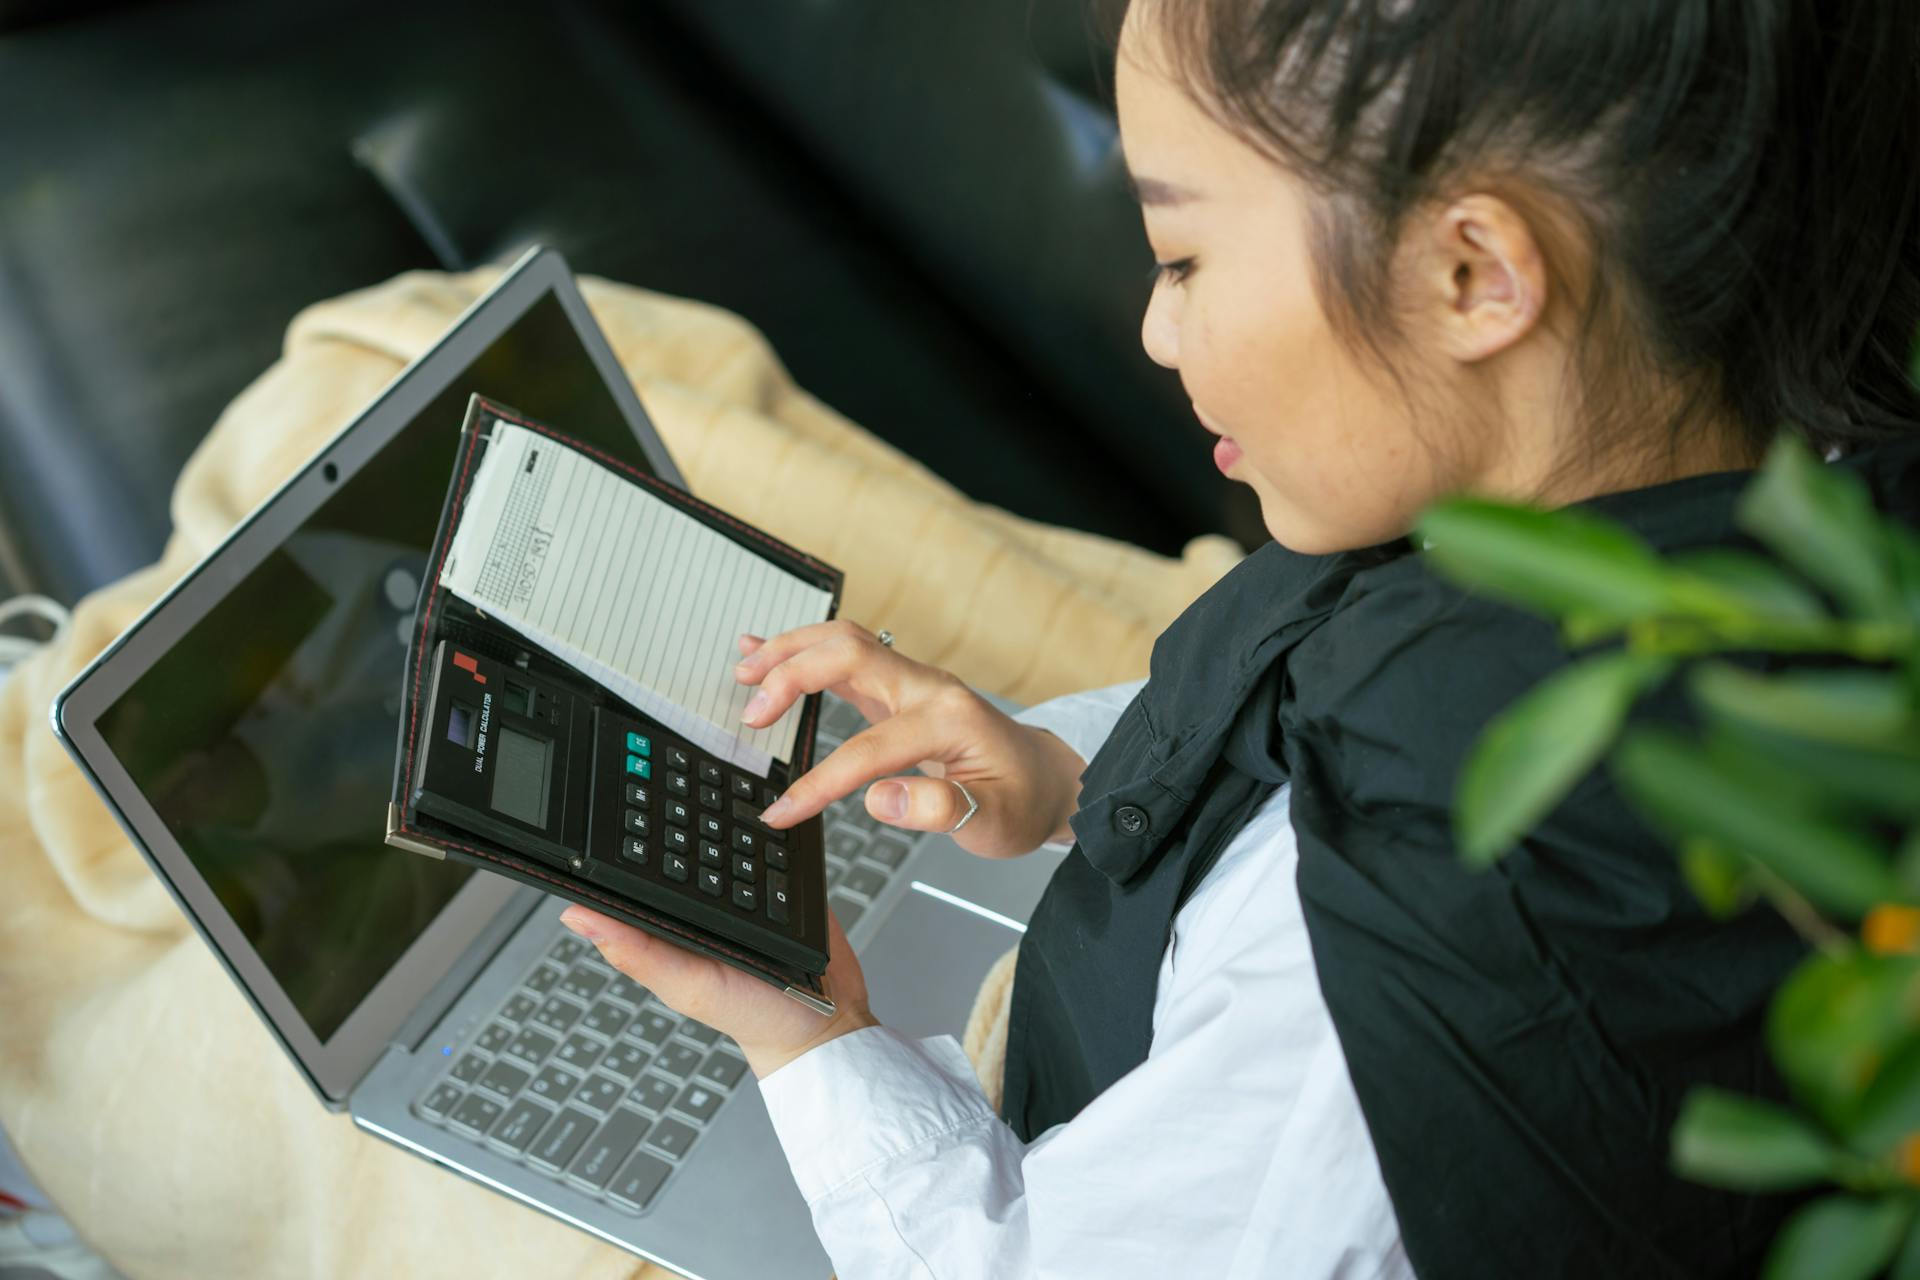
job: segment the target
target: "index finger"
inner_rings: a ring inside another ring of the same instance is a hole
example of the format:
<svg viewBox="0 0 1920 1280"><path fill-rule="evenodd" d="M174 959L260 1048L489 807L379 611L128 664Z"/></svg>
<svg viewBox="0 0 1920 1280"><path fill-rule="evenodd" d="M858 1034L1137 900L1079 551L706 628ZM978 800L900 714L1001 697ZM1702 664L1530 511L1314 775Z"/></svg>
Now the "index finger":
<svg viewBox="0 0 1920 1280"><path fill-rule="evenodd" d="M754 683L774 666L806 648L839 637L855 641L866 640L878 643L872 633L847 619L832 619L825 622L803 626L768 638L736 665L736 673L743 683Z"/></svg>
<svg viewBox="0 0 1920 1280"><path fill-rule="evenodd" d="M854 735L790 785L780 798L761 815L761 823L782 830L808 818L866 783L904 771L940 753L934 723L923 714L909 713L886 719Z"/></svg>

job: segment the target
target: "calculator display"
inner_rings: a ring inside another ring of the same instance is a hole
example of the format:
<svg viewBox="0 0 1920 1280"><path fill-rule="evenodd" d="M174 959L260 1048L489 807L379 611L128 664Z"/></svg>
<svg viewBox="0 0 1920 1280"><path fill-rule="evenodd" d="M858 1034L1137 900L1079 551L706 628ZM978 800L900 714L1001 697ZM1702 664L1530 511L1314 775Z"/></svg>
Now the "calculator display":
<svg viewBox="0 0 1920 1280"><path fill-rule="evenodd" d="M553 759L553 743L503 726L499 731L491 800L492 808L537 828L546 826Z"/></svg>

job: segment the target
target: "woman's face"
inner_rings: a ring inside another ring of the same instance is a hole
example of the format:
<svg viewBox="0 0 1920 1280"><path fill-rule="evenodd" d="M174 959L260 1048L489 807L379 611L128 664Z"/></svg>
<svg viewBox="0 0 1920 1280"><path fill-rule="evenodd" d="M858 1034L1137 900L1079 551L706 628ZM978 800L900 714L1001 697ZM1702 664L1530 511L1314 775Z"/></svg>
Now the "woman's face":
<svg viewBox="0 0 1920 1280"><path fill-rule="evenodd" d="M1127 161L1141 200L1148 239L1162 268L1143 322L1143 343L1153 360L1178 372L1200 422L1218 437L1214 460L1229 477L1253 487L1271 535L1288 548L1311 554L1369 545L1402 536L1428 501L1472 482L1477 464L1473 449L1430 450L1414 428L1413 411L1375 368L1363 368L1336 337L1314 293L1306 190L1298 180L1208 116L1169 76L1150 21L1135 20L1149 5L1135 4L1122 31L1116 76L1119 122ZM1425 422L1425 438L1434 438L1442 424Z"/></svg>

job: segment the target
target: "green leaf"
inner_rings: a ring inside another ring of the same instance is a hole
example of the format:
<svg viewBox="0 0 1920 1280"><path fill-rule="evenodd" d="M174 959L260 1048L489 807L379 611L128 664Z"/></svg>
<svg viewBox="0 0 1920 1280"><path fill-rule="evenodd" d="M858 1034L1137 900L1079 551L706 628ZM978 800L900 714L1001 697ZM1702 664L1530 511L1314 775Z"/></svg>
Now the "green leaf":
<svg viewBox="0 0 1920 1280"><path fill-rule="evenodd" d="M1820 818L1760 784L1726 760L1710 758L1704 750L1668 731L1642 728L1629 731L1611 757L1612 772L1630 801L1676 842L1695 836L1711 838L1767 867L1818 906L1853 920L1876 903L1896 897L1897 886L1879 845L1851 828Z"/></svg>
<svg viewBox="0 0 1920 1280"><path fill-rule="evenodd" d="M1739 757L1748 772L1766 775L1768 788L1801 807L1855 818L1876 815L1894 819L1920 818L1920 758L1898 752L1818 741L1724 720L1712 721L1707 736L1719 755ZM1920 890L1920 878L1909 884L1910 892Z"/></svg>
<svg viewBox="0 0 1920 1280"><path fill-rule="evenodd" d="M1680 868L1691 889L1713 918L1720 919L1730 918L1748 907L1755 897L1755 891L1746 861L1713 840L1694 837L1684 842L1680 851Z"/></svg>
<svg viewBox="0 0 1920 1280"><path fill-rule="evenodd" d="M1902 1194L1871 1199L1841 1193L1819 1199L1798 1210L1783 1227L1771 1248L1763 1274L1766 1280L1866 1280L1886 1266L1903 1239L1914 1210L1912 1199Z"/></svg>
<svg viewBox="0 0 1920 1280"><path fill-rule="evenodd" d="M1658 611L1668 602L1673 575L1645 543L1613 522L1571 508L1548 511L1465 497L1444 500L1425 511L1416 526L1428 557L1439 570L1459 583L1553 616L1575 613L1609 619L1634 617Z"/></svg>
<svg viewBox="0 0 1920 1280"><path fill-rule="evenodd" d="M1900 675L1859 668L1793 671L1763 676L1725 662L1701 662L1689 674L1689 688L1696 701L1712 714L1731 721L1835 743L1907 749L1920 763L1920 722L1909 687Z"/></svg>
<svg viewBox="0 0 1920 1280"><path fill-rule="evenodd" d="M1776 1104L1702 1086L1691 1091L1684 1100L1672 1132L1672 1157L1675 1170L1686 1178L1711 1185L1749 1191L1784 1191L1830 1178L1840 1153L1800 1117Z"/></svg>
<svg viewBox="0 0 1920 1280"><path fill-rule="evenodd" d="M1775 554L1813 582L1829 590L1853 615L1870 620L1893 621L1901 617L1882 520L1858 476L1820 462L1798 439L1783 433L1774 443L1756 479L1743 492L1736 508L1736 524L1768 545Z"/></svg>
<svg viewBox="0 0 1920 1280"><path fill-rule="evenodd" d="M1889 1280L1920 1280L1920 1233L1910 1225L1903 1245L1900 1249L1889 1272Z"/></svg>
<svg viewBox="0 0 1920 1280"><path fill-rule="evenodd" d="M1617 651L1576 663L1545 679L1490 721L1463 767L1456 794L1455 823L1464 861L1479 868L1492 863L1538 822L1605 753L1637 695L1668 672L1671 660Z"/></svg>
<svg viewBox="0 0 1920 1280"><path fill-rule="evenodd" d="M1910 896L1920 895L1920 825L1908 830L1895 856L1896 874L1901 884Z"/></svg>
<svg viewBox="0 0 1920 1280"><path fill-rule="evenodd" d="M1873 1077L1859 1103L1849 1142L1860 1154L1875 1158L1889 1155L1905 1137L1920 1135L1920 1033L1914 1033L1898 1045Z"/></svg>
<svg viewBox="0 0 1920 1280"><path fill-rule="evenodd" d="M1920 956L1877 956L1857 948L1838 955L1814 955L1801 964L1777 993L1768 1014L1767 1037L1775 1061L1799 1100L1843 1138L1853 1141L1862 1122L1865 1097L1880 1071L1900 1047L1920 1032Z"/></svg>
<svg viewBox="0 0 1920 1280"><path fill-rule="evenodd" d="M1814 592L1771 560L1744 550L1715 547L1676 554L1668 560L1672 567L1708 583L1742 603L1751 612L1764 618L1795 621L1821 621L1830 617L1824 605Z"/></svg>
<svg viewBox="0 0 1920 1280"><path fill-rule="evenodd" d="M1894 573L1910 621L1920 627L1920 535L1903 525L1889 521L1884 529L1888 537Z"/></svg>

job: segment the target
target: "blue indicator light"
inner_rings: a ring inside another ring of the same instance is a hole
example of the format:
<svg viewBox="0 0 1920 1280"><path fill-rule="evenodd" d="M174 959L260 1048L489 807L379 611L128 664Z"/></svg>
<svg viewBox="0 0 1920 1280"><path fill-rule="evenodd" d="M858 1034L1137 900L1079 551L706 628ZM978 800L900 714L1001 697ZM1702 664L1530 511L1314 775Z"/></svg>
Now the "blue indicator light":
<svg viewBox="0 0 1920 1280"><path fill-rule="evenodd" d="M442 1052L442 1056L451 1056L452 1046L450 1045L443 1045Z"/></svg>

